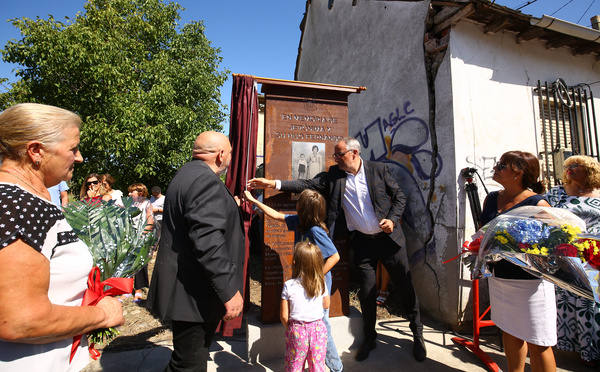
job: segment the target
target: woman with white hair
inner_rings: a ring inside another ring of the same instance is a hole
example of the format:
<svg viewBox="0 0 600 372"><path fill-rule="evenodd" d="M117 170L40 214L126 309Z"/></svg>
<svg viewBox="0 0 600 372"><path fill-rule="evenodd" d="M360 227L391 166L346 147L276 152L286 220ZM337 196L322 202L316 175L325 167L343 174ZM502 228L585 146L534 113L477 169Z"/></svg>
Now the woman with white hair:
<svg viewBox="0 0 600 372"><path fill-rule="evenodd" d="M552 206L567 209L585 221L588 233L600 234L600 163L595 159L588 156L571 156L564 163L563 185L553 187L547 194L547 199ZM597 366L600 359L600 307L593 301L575 295L566 290L556 287L558 343L556 347L561 350L578 352L586 365Z"/></svg>
<svg viewBox="0 0 600 372"><path fill-rule="evenodd" d="M79 370L85 367L89 360L85 336L70 361L73 337L96 329L116 326L123 323L121 304L115 299L106 296L95 306L80 306L87 286L87 278L94 262L85 244L77 238L58 207L51 203L47 188L72 177L74 164L83 161L79 149L79 129L81 121L76 114L57 107L39 104L26 103L13 106L0 113L0 257L0 370L5 371L26 371L30 370L67 371Z"/></svg>

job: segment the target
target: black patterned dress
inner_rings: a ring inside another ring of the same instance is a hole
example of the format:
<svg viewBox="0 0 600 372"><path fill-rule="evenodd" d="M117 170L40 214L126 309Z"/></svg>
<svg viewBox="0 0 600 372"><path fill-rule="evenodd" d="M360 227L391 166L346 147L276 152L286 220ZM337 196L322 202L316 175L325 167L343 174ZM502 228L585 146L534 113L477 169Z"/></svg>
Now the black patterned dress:
<svg viewBox="0 0 600 372"><path fill-rule="evenodd" d="M87 286L87 278L93 264L92 257L85 243L77 237L63 215L62 211L51 202L27 191L15 184L0 182L0 251L20 239L30 247L22 246L24 250L30 249L39 252L48 261L50 273L48 295L50 302L57 305L72 306L80 306ZM0 371L78 371L85 367L89 360L86 338L84 336L71 364L69 360L73 339L69 338L45 344L14 343L0 340Z"/></svg>
<svg viewBox="0 0 600 372"><path fill-rule="evenodd" d="M600 307L593 301L577 296L566 290L556 287L557 313L557 324L558 338L557 347L562 350L578 352L583 360L587 361L600 360ZM600 198L590 197L569 196L562 186L556 186L547 192L547 199L551 206L567 209L585 221L589 233L600 234Z"/></svg>

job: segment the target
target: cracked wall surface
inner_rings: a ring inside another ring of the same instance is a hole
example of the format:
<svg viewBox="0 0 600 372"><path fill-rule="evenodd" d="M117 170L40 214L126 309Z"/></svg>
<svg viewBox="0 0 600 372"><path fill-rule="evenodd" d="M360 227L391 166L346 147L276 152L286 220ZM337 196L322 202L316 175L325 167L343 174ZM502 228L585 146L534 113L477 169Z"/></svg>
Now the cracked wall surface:
<svg viewBox="0 0 600 372"><path fill-rule="evenodd" d="M328 0L312 0L307 10L296 79L347 85L367 86L367 91L349 96L349 134L357 138L363 146L362 157L368 160L384 161L391 164L395 175L409 199L403 222L408 253L414 282L422 309L437 319L453 326L457 323L458 262L442 266L442 261L455 255L458 250L456 238L456 198L452 112L449 65L449 59L443 55L437 62L437 73L430 74L431 84L428 83L424 46L425 22L429 8L429 1L335 1L330 9Z"/></svg>

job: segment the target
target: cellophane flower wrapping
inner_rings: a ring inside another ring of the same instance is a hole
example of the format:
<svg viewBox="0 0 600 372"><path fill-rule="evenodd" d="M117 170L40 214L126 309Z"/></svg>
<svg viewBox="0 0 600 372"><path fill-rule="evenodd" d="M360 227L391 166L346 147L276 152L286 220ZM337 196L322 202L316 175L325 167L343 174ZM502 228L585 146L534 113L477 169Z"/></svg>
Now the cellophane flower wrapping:
<svg viewBox="0 0 600 372"><path fill-rule="evenodd" d="M80 201L69 203L63 210L65 217L78 237L87 244L94 261L94 265L99 267L103 281L112 277L123 278L132 277L150 260L152 253L152 248L156 241L155 230L150 231L146 230L147 220L140 210L133 206L133 199L126 196L123 200L124 207L117 206L113 200L101 203Z"/></svg>
<svg viewBox="0 0 600 372"><path fill-rule="evenodd" d="M512 210L497 217L482 228L483 233L475 265L471 275L473 279L492 276L487 263L503 259L521 268L537 277L545 279L577 295L600 302L599 278L600 236L587 234L585 222L566 209L532 206L524 206Z"/></svg>

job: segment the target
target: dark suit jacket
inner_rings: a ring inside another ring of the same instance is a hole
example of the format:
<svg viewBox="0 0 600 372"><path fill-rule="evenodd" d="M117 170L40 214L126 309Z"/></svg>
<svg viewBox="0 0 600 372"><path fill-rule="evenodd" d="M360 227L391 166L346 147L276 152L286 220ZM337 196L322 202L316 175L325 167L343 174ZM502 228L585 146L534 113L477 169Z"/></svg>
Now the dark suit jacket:
<svg viewBox="0 0 600 372"><path fill-rule="evenodd" d="M394 222L394 229L390 236L398 245L404 245L404 235L400 227L401 219L406 203L406 197L389 171L387 164L379 162L363 161L363 165L371 200L378 220L385 218ZM282 191L299 192L308 188L318 191L326 198L328 206L327 223L332 238L342 237L348 233L344 212L342 204L347 174L336 165L329 168L328 172L320 173L312 179L306 180L282 181Z"/></svg>
<svg viewBox="0 0 600 372"><path fill-rule="evenodd" d="M185 165L178 171L168 187L165 200L160 245L150 287L147 304L148 308L162 320L173 320L193 322L207 322L219 320L225 313L224 303L233 297L238 290L242 294L244 251L244 234L243 225L239 209L234 199L218 176L202 160L193 160Z"/></svg>

